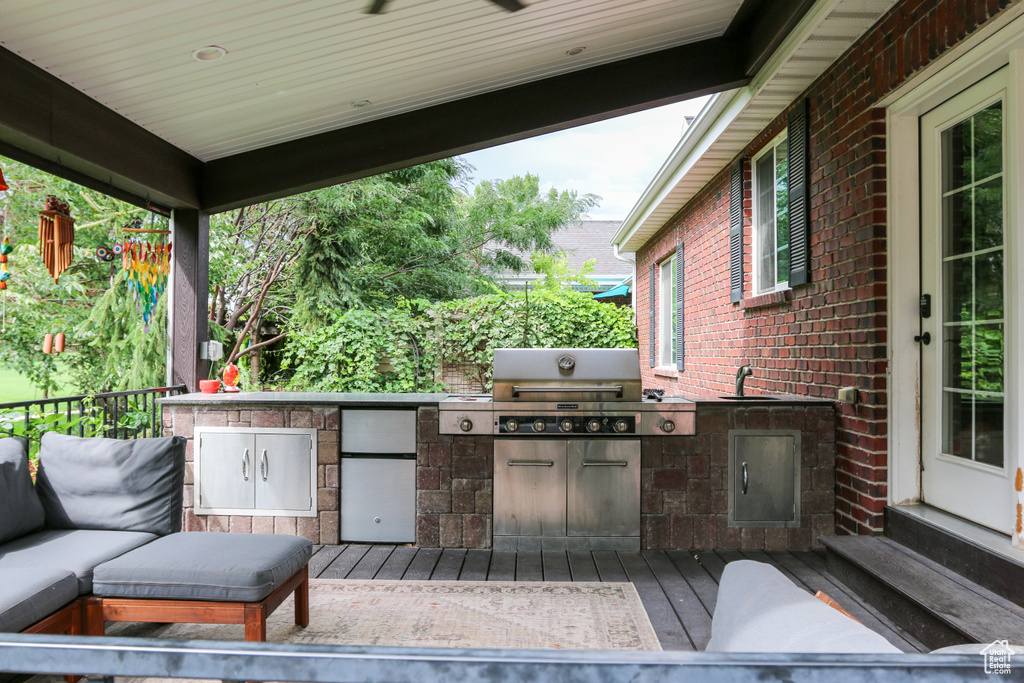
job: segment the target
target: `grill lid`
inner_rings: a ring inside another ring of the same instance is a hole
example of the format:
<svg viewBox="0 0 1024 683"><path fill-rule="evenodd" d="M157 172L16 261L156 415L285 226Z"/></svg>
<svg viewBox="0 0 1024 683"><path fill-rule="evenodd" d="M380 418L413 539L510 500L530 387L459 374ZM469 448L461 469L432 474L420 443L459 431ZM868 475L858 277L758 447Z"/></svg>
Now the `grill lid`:
<svg viewBox="0 0 1024 683"><path fill-rule="evenodd" d="M641 400L641 382L638 349L593 349L563 348L559 349L496 349L493 370L493 396L495 401L545 402L558 401L601 402L630 401L637 402Z"/></svg>

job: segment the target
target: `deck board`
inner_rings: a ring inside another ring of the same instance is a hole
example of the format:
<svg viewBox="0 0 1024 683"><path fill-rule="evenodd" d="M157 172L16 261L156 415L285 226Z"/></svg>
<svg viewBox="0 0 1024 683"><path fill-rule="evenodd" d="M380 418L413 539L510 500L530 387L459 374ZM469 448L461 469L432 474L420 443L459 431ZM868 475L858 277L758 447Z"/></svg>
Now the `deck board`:
<svg viewBox="0 0 1024 683"><path fill-rule="evenodd" d="M321 578L370 578L378 580L549 581L633 582L664 650L703 649L708 640L720 579L727 561L748 558L776 565L797 585L808 590L824 590L865 624L906 652L922 651L926 648L827 573L823 552L752 551L748 552L724 551L644 551L640 553L605 551L505 551L422 548L407 546L353 544L315 547L310 564L310 576Z"/></svg>

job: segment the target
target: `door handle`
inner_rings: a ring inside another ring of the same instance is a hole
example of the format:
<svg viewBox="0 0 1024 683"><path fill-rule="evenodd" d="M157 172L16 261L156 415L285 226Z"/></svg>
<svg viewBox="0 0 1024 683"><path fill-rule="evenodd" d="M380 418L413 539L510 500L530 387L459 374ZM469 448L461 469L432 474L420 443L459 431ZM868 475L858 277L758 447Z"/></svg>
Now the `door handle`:
<svg viewBox="0 0 1024 683"><path fill-rule="evenodd" d="M929 345L931 341L931 337L930 332L925 332L922 334L914 336L914 341L922 343L925 345Z"/></svg>
<svg viewBox="0 0 1024 683"><path fill-rule="evenodd" d="M244 481L248 481L249 479L248 469L249 463L249 449L244 449L242 461L242 473Z"/></svg>
<svg viewBox="0 0 1024 683"><path fill-rule="evenodd" d="M506 462L508 466L530 466L551 467L554 465L553 461L532 461L510 460Z"/></svg>
<svg viewBox="0 0 1024 683"><path fill-rule="evenodd" d="M261 473L263 481L267 481L269 468L267 450L263 448L261 455Z"/></svg>
<svg viewBox="0 0 1024 683"><path fill-rule="evenodd" d="M748 485L748 474L747 463L743 461L742 466L742 495L747 495Z"/></svg>
<svg viewBox="0 0 1024 683"><path fill-rule="evenodd" d="M587 461L585 460L581 462L584 467L597 466L622 467L628 466L628 461Z"/></svg>

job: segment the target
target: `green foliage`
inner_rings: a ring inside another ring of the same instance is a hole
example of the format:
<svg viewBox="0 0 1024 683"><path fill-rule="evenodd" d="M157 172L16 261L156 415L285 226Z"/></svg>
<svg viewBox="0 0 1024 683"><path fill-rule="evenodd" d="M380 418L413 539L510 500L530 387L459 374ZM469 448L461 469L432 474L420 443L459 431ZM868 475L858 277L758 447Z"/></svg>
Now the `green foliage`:
<svg viewBox="0 0 1024 683"><path fill-rule="evenodd" d="M295 371L289 386L294 390L407 392L445 390L439 380L443 363L470 363L474 368L471 378L489 387L494 348L533 347L635 348L637 343L631 310L595 301L591 295L562 288L528 292L501 293L431 305L422 301L407 303L394 309L349 311L329 325L317 328L298 328L291 330L286 364ZM417 340L414 353L411 337Z"/></svg>
<svg viewBox="0 0 1024 683"><path fill-rule="evenodd" d="M590 259L583 263L579 269L575 270L569 267L568 257L562 252L555 254L537 252L530 258L535 272L545 276L538 286L545 289L553 289L570 288L575 284L587 289L591 289L597 286L597 282L588 276L594 272L596 265L596 259Z"/></svg>

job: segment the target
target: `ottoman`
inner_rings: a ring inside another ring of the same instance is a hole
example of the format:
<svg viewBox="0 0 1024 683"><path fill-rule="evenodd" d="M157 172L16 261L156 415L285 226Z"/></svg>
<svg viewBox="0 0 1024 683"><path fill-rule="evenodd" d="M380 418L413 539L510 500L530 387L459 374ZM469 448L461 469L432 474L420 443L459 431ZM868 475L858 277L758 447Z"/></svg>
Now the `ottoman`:
<svg viewBox="0 0 1024 683"><path fill-rule="evenodd" d="M76 618L78 605L79 585L74 573L65 569L43 568L0 568L0 632L57 633L77 634L80 619Z"/></svg>
<svg viewBox="0 0 1024 683"><path fill-rule="evenodd" d="M308 626L308 580L307 565L312 553L312 544L308 539L286 535L245 534L188 532L168 535L97 566L93 576L93 596L87 600L85 630L87 635L104 635L104 621L244 624L246 641L266 641L266 618L294 591L295 597L295 624Z"/></svg>

